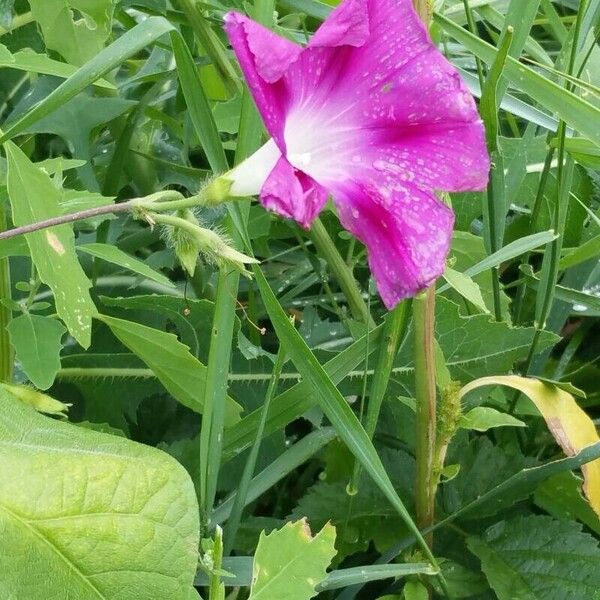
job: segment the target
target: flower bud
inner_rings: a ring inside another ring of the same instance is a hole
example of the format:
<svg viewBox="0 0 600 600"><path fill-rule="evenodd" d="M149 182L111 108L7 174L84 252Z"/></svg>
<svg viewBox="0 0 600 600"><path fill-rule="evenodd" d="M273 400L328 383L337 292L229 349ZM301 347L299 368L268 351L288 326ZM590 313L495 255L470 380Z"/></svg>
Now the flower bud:
<svg viewBox="0 0 600 600"><path fill-rule="evenodd" d="M169 236L176 255L182 266L191 278L193 277L197 262L198 256L201 250L200 246L194 235L186 230L176 227L169 227ZM199 227L199 223L192 211L188 209L178 211L177 216Z"/></svg>

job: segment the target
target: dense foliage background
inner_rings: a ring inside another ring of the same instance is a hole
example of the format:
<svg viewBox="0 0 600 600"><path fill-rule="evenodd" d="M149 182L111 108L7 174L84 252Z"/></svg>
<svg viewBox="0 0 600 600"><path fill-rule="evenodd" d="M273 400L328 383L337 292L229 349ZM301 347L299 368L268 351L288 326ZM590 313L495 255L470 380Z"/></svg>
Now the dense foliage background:
<svg viewBox="0 0 600 600"><path fill-rule="evenodd" d="M439 459L433 550L444 578L415 542L403 504L414 517L416 436L413 326L410 300L387 315L370 279L364 248L342 229L331 206L311 232L268 213L255 201L246 200L177 214L221 233L234 246L261 259L253 277L244 277L228 262L196 260L197 248L185 248L176 232L135 213L111 214L108 209L74 223L0 241L0 450L0 597L21 600L44 598L236 599L416 599L428 597L570 600L600 598L600 444L595 427L599 413L600 209L600 3L596 0L440 0L430 31L477 96L484 82L482 107L495 169L490 192L452 195L456 230L446 275L437 285L435 332ZM235 7L283 35L303 43L332 8L319 0L196 2L192 0L0 0L0 144L0 230L173 189L192 198L207 179L248 156L267 138L222 31L222 14Z"/></svg>

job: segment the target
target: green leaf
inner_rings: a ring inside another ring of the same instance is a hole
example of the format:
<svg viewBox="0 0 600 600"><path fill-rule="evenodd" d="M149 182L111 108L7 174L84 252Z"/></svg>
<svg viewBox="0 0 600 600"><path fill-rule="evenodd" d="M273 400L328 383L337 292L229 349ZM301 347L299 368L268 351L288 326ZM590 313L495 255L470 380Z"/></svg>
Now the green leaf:
<svg viewBox="0 0 600 600"><path fill-rule="evenodd" d="M503 72L503 76L523 93L527 94L545 108L556 114L570 126L595 143L600 146L600 130L596 125L600 118L600 109L516 60L508 56ZM436 13L434 18L448 34L489 65L493 63L498 52L495 48L445 17Z"/></svg>
<svg viewBox="0 0 600 600"><path fill-rule="evenodd" d="M438 572L426 563L405 563L406 564L370 565L341 569L330 572L322 583L317 586L318 590L338 589L360 583L363 584L374 581L378 581L390 578L396 578L422 574L429 575L434 575Z"/></svg>
<svg viewBox="0 0 600 600"><path fill-rule="evenodd" d="M447 366L454 379L461 381L469 381L492 372L506 372L512 369L515 361L525 357L530 346L534 328L512 327L503 322L491 322L487 315L477 315L462 317L459 313L457 305L442 297L438 297L436 303L436 337L445 358ZM394 368L395 372L413 373L413 336L408 335L401 347L396 364L404 366ZM540 335L540 349L550 347L558 341L558 336L545 330Z"/></svg>
<svg viewBox="0 0 600 600"><path fill-rule="evenodd" d="M495 592L500 600L540 600L532 591L525 580L520 576L496 554L492 548L486 545L484 541L476 537L467 538L467 546L471 552L477 556L481 562L482 569Z"/></svg>
<svg viewBox="0 0 600 600"><path fill-rule="evenodd" d="M403 594L404 600L429 600L429 594L428 590L420 581L416 580L409 580L405 585L403 590Z"/></svg>
<svg viewBox="0 0 600 600"><path fill-rule="evenodd" d="M329 524L313 537L305 520L288 523L282 528L267 535L261 534L254 558L253 567L253 582L249 600L308 600L316 595L315 587L326 578L326 570L335 554L334 544L335 540L335 528Z"/></svg>
<svg viewBox="0 0 600 600"><path fill-rule="evenodd" d="M500 412L492 407L479 407L474 408L462 415L459 421L459 428L474 430L483 432L491 428L507 426L526 427L525 423L509 414Z"/></svg>
<svg viewBox="0 0 600 600"><path fill-rule="evenodd" d="M436 529L460 517L478 515L492 515L503 507L509 505L512 500L523 498L532 493L541 482L558 473L579 468L584 465L600 457L600 442L584 449L575 456L546 463L538 467L527 468L522 470L483 492L473 490L473 486L467 487L472 481L476 481L478 489L481 483L477 480L463 482L463 487L473 499L454 512L449 516L436 524ZM462 469L459 476L450 482L449 486L453 485L463 473ZM493 469L488 468L481 473L490 473Z"/></svg>
<svg viewBox="0 0 600 600"><path fill-rule="evenodd" d="M473 304L484 313L489 314L489 310L484 301L480 287L469 276L465 274L450 268L446 268L444 272L443 277L449 285L453 288L467 300Z"/></svg>
<svg viewBox="0 0 600 600"><path fill-rule="evenodd" d="M499 251L492 254L471 267L465 270L464 274L472 277L494 267L552 241L557 237L553 230L549 230L520 238L502 247ZM439 288L438 293L440 293L450 288L449 284L445 284Z"/></svg>
<svg viewBox="0 0 600 600"><path fill-rule="evenodd" d="M112 16L115 4L113 0L29 0L32 13L40 28L47 48L59 52L70 64L83 64L101 51L111 32ZM82 18L74 19L74 10L81 13Z"/></svg>
<svg viewBox="0 0 600 600"><path fill-rule="evenodd" d="M360 422L346 401L291 323L277 300L264 275L258 267L253 266L253 270L264 303L280 341L285 350L302 375L309 383L317 398L320 407L329 419L341 438L391 504L414 535L425 553L435 567L435 560L393 485L375 449Z"/></svg>
<svg viewBox="0 0 600 600"><path fill-rule="evenodd" d="M568 519L576 519L583 523L593 531L600 536L600 519L583 496L581 492L582 480L571 472L563 472L547 479L536 489L534 496L534 502L555 518Z"/></svg>
<svg viewBox="0 0 600 600"><path fill-rule="evenodd" d="M131 256L114 246L100 243L91 243L77 246L76 249L139 274L149 279L157 282L169 287L175 287L168 277L156 271L138 259Z"/></svg>
<svg viewBox="0 0 600 600"><path fill-rule="evenodd" d="M208 160L211 169L216 173L224 172L227 168L227 161L213 114L201 84L199 73L185 41L180 35L174 32L171 36L173 51L177 66L177 71L182 91L184 95L188 112Z"/></svg>
<svg viewBox="0 0 600 600"><path fill-rule="evenodd" d="M75 339L86 349L91 343L91 320L96 310L89 293L90 283L77 260L72 226L66 224L31 233L25 236L30 249L31 256L42 282L48 284L54 295L57 312ZM46 173L36 167L14 143L9 142L5 144L8 163L7 183L15 227L58 216L62 213L59 203L60 193Z"/></svg>
<svg viewBox="0 0 600 600"><path fill-rule="evenodd" d="M38 54L28 49L22 50L13 54L4 45L0 44L0 67L10 68L24 71L32 73L39 73L61 77L66 79L76 72L77 68L69 64L52 59L45 54ZM117 89L113 84L103 79L100 79L94 83L97 87L109 89Z"/></svg>
<svg viewBox="0 0 600 600"><path fill-rule="evenodd" d="M175 335L157 330L137 323L103 315L96 315L96 318L106 324L117 338L143 361L154 373L170 394L182 404L198 413L202 413L204 409L204 390L206 383L206 368L189 352L189 348L180 342ZM242 407L227 396L226 403L225 424L230 425L238 421Z"/></svg>
<svg viewBox="0 0 600 600"><path fill-rule="evenodd" d="M0 388L0 531L0 597L45 600L50 597L91 600L119 598L164 598L183 600L191 598L193 577L196 569L199 534L198 506L192 484L184 469L164 453L119 437L96 432L44 417Z"/></svg>
<svg viewBox="0 0 600 600"><path fill-rule="evenodd" d="M502 521L490 527L482 538L472 537L467 540L468 548L481 560L482 568L495 592L500 600L588 600L600 586L600 550L597 542L592 536L581 532L581 526L571 521L559 521L547 516L520 516L507 521Z"/></svg>
<svg viewBox="0 0 600 600"><path fill-rule="evenodd" d="M61 339L66 331L65 327L57 320L53 318L26 313L11 320L7 327L11 342L15 350L16 357L21 363L23 369L31 382L38 388L44 390L49 388L53 383L56 375L61 366L60 359L60 354L62 347Z"/></svg>

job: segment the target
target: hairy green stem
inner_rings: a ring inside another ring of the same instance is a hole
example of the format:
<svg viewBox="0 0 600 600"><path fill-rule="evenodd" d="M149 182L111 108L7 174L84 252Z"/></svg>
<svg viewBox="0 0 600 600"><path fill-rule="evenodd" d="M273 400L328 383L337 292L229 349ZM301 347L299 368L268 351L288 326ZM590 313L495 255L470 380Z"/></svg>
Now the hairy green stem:
<svg viewBox="0 0 600 600"><path fill-rule="evenodd" d="M315 246L330 267L347 299L350 310L354 318L365 323L370 327L375 327L375 324L371 316L351 269L340 254L322 222L317 218L312 225L310 233L311 238Z"/></svg>
<svg viewBox="0 0 600 600"><path fill-rule="evenodd" d="M416 482L415 499L417 524L421 529L429 527L434 523L434 480L433 465L436 440L436 394L434 344L435 290L433 286L416 297L413 302L414 336L415 391L416 401ZM427 539L428 545L432 545L431 534Z"/></svg>

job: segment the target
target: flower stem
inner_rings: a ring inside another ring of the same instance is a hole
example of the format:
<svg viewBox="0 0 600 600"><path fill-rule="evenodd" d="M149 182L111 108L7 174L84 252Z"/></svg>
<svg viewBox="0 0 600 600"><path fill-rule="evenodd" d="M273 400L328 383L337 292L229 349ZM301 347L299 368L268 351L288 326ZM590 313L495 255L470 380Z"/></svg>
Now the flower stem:
<svg viewBox="0 0 600 600"><path fill-rule="evenodd" d="M415 355L416 421L416 486L415 497L417 524L421 529L431 527L434 519L434 477L433 468L436 439L436 398L434 344L434 328L435 288L432 286L414 299L413 306ZM432 544L432 533L426 538L430 548Z"/></svg>
<svg viewBox="0 0 600 600"><path fill-rule="evenodd" d="M371 328L376 327L372 318L355 279L351 269L346 263L340 254L322 222L317 218L312 225L310 233L312 241L317 249L326 261L332 271L335 275L339 284L347 299L350 310L355 318L365 323Z"/></svg>
<svg viewBox="0 0 600 600"><path fill-rule="evenodd" d="M13 352L8 333L7 327L11 319L11 311L9 307L0 303L0 381L8 382L12 381L13 362ZM0 259L0 299L10 299L11 295L10 272L9 257ZM6 205L0 208L0 231L4 230L6 226Z"/></svg>

